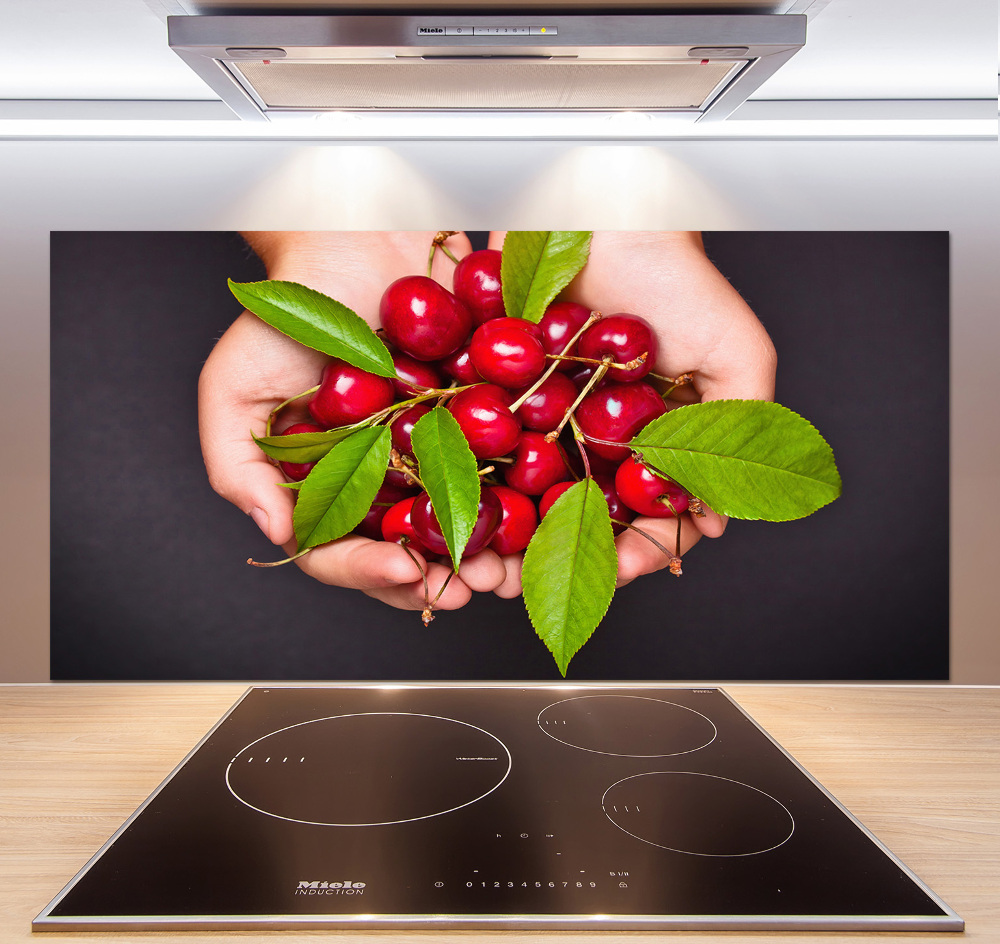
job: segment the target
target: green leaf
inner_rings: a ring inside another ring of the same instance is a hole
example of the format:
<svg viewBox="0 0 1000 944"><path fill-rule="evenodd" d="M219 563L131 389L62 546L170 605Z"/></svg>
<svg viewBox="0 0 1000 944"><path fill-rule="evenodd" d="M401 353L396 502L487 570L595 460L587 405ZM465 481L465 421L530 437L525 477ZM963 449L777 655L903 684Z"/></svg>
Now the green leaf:
<svg viewBox="0 0 1000 944"><path fill-rule="evenodd" d="M436 407L422 417L414 426L412 432L412 444L420 475L448 548L455 570L459 567L461 558L476 521L481 487L475 458L457 422L449 411L442 407Z"/></svg>
<svg viewBox="0 0 1000 944"><path fill-rule="evenodd" d="M521 318L537 323L558 293L570 283L587 261L592 233L588 231L511 231L505 236L501 266L501 281L506 315Z"/></svg>
<svg viewBox="0 0 1000 944"><path fill-rule="evenodd" d="M753 400L721 400L689 405L672 410L646 425L628 445L649 465L674 480L718 512L735 518L783 521L805 517L841 495L841 481L830 446L807 420L777 403Z"/></svg>
<svg viewBox="0 0 1000 944"><path fill-rule="evenodd" d="M299 551L335 540L352 530L362 519L370 507L385 477L391 444L390 429L384 426L360 429L337 445L317 463L300 488L293 516L293 523Z"/></svg>
<svg viewBox="0 0 1000 944"><path fill-rule="evenodd" d="M396 374L390 354L382 341L362 318L349 308L322 293L297 283L273 280L250 283L237 283L229 280L229 288L242 305L274 328L306 346L343 360L360 369L388 378L395 378Z"/></svg>
<svg viewBox="0 0 1000 944"><path fill-rule="evenodd" d="M606 613L614 592L617 573L617 556L607 503L599 486L591 479L585 479L566 490L551 507L540 523L525 552L522 573L523 594L529 617L537 633L554 657L561 674L565 676L570 660L589 638Z"/></svg>
<svg viewBox="0 0 1000 944"><path fill-rule="evenodd" d="M278 460L296 463L314 462L322 458L337 444L358 430L360 426L347 426L323 432L311 432L259 437L251 433L255 442L267 455Z"/></svg>

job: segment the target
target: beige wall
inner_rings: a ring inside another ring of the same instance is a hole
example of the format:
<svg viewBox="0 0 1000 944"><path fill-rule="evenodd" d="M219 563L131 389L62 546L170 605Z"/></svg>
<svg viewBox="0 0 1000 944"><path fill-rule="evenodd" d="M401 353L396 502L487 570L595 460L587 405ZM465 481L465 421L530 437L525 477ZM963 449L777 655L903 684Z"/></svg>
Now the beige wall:
<svg viewBox="0 0 1000 944"><path fill-rule="evenodd" d="M1000 257L1000 149L995 142L701 142L655 146L485 143L323 147L269 142L0 142L0 335L0 535L0 681L36 681L48 679L48 232L61 229L522 228L950 230L952 234L952 681L1000 683L1000 635L994 602L1000 562L1000 433L996 365L1000 351L997 261ZM938 548L928 548L927 568L947 566Z"/></svg>

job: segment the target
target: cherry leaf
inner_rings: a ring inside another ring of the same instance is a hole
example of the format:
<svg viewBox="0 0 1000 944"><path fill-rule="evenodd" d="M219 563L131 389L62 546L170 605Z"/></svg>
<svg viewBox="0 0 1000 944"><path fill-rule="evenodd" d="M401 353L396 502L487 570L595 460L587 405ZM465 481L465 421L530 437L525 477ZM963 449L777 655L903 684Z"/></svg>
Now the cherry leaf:
<svg viewBox="0 0 1000 944"><path fill-rule="evenodd" d="M388 349L367 323L350 308L322 293L297 283L274 280L251 283L237 283L229 279L229 286L236 299L248 310L276 329L304 345L345 361L360 369L391 379L397 377Z"/></svg>
<svg viewBox="0 0 1000 944"><path fill-rule="evenodd" d="M570 660L589 638L606 613L614 592L617 574L617 556L607 503L599 486L591 479L585 479L566 490L551 507L540 523L525 552L522 571L523 594L529 617L537 633L552 654L561 674L565 676Z"/></svg>
<svg viewBox="0 0 1000 944"><path fill-rule="evenodd" d="M358 430L360 426L347 426L323 432L311 432L259 437L251 433L255 442L267 455L275 459L299 464L316 461L323 457L336 445Z"/></svg>
<svg viewBox="0 0 1000 944"><path fill-rule="evenodd" d="M592 233L588 231L510 231L504 239L501 269L501 282L506 315L518 317L537 323L558 293L568 285L585 264L588 258Z"/></svg>
<svg viewBox="0 0 1000 944"><path fill-rule="evenodd" d="M419 474L428 495L456 571L477 518L481 487L476 460L460 427L450 412L442 407L436 407L419 419L413 428L411 438L414 454L419 466Z"/></svg>
<svg viewBox="0 0 1000 944"><path fill-rule="evenodd" d="M391 444L389 427L381 426L358 430L332 448L326 456L319 460L301 486L293 515L293 523L299 551L335 540L350 532L365 516L385 478Z"/></svg>
<svg viewBox="0 0 1000 944"><path fill-rule="evenodd" d="M628 446L640 454L646 464L673 479L716 511L737 519L784 521L805 517L840 496L841 482L831 447L807 420L785 407L772 402L752 400L719 400L679 407L653 420L636 434Z"/></svg>

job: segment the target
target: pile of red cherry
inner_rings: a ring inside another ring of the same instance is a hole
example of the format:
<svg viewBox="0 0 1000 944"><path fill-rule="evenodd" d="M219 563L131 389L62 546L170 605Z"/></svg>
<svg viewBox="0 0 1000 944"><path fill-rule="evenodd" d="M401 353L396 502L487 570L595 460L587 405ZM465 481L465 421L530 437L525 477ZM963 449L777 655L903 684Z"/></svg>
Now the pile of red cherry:
<svg viewBox="0 0 1000 944"><path fill-rule="evenodd" d="M335 359L328 365L308 408L316 424L296 423L283 433L318 432L357 423L400 403L400 412L390 421L394 460L370 510L354 531L368 537L404 543L423 554L447 554L447 547L426 493L419 488L410 435L416 422L440 402L454 417L478 460L494 468L483 479L478 518L464 552L468 556L488 547L503 555L525 550L540 519L562 493L584 474L582 450L590 473L603 492L617 531L637 514L671 518L687 510L689 497L678 485L649 470L624 446L643 426L667 410L661 394L644 380L656 361L658 339L644 318L624 313L600 317L581 305L564 301L551 304L537 324L505 315L500 278L501 251L487 249L473 252L457 263L452 293L428 276L401 277L387 288L379 304L382 333L389 342L397 378L391 381ZM290 480L304 480L313 464L280 463ZM586 441L584 448L564 448L559 436L571 443L570 415ZM402 403L424 396L425 400L408 406ZM539 383L554 361L555 369Z"/></svg>

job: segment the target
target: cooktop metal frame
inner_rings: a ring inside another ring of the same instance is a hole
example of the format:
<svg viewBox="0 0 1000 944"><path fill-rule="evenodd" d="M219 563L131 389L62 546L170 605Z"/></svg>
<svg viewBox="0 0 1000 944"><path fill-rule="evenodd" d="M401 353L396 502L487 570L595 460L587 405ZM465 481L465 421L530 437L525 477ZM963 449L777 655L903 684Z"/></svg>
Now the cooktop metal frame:
<svg viewBox="0 0 1000 944"><path fill-rule="evenodd" d="M715 917L696 915L619 915L401 914L221 916L146 916L117 918L55 915L51 913L88 871L140 815L255 689L388 689L443 690L459 688L549 691L563 695L629 691L691 691L694 687L625 682L562 686L509 683L395 684L361 683L338 685L251 685L32 922L32 931L79 931L268 930L427 929L456 930L491 929L528 930L578 930L833 931L964 931L964 920L916 875L762 727L721 687L705 686L719 693L843 814L944 913L940 916L874 915L848 916L728 915Z"/></svg>

